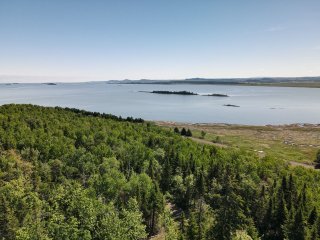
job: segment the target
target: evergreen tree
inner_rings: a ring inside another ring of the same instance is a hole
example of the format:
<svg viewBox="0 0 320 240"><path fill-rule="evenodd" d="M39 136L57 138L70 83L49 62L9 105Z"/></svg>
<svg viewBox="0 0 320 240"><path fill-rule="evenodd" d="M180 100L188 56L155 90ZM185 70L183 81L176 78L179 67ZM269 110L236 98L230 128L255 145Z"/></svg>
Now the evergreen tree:
<svg viewBox="0 0 320 240"><path fill-rule="evenodd" d="M192 136L192 133L190 129L189 128L186 132L185 136L190 137Z"/></svg>
<svg viewBox="0 0 320 240"><path fill-rule="evenodd" d="M286 201L288 209L289 211L293 207L293 203L296 202L297 196L297 191L296 186L292 175L291 173L289 177L288 188L288 193Z"/></svg>
<svg viewBox="0 0 320 240"><path fill-rule="evenodd" d="M156 233L157 231L157 223L159 215L163 208L163 197L160 191L158 184L155 182L154 182L150 197L151 214L149 227L150 231L150 235L152 235Z"/></svg>
<svg viewBox="0 0 320 240"><path fill-rule="evenodd" d="M306 239L306 232L304 219L301 207L297 212L295 216L293 226L292 225L292 230L289 235L289 239L292 240L302 240Z"/></svg>
<svg viewBox="0 0 320 240"><path fill-rule="evenodd" d="M274 219L274 208L272 199L270 197L267 210L263 218L262 224L260 230L261 228L261 232L264 233L264 239L273 239L274 237L275 220Z"/></svg>
<svg viewBox="0 0 320 240"><path fill-rule="evenodd" d="M221 195L218 199L218 205L217 203L218 208L216 211L216 217L217 223L213 228L211 232L212 237L215 239L227 240L231 239L232 234L238 229L241 229L244 225L245 221L245 217L243 209L244 207L244 202L241 196L237 192L237 188L238 184L232 180L232 176L230 174L226 174L223 182L222 183L222 188L220 192Z"/></svg>
<svg viewBox="0 0 320 240"><path fill-rule="evenodd" d="M185 128L182 128L181 133L182 136L186 136L187 134L187 132Z"/></svg>
<svg viewBox="0 0 320 240"><path fill-rule="evenodd" d="M317 152L315 161L316 163L320 163L320 148Z"/></svg>
<svg viewBox="0 0 320 240"><path fill-rule="evenodd" d="M314 207L309 216L308 220L308 224L311 226L315 223L318 217L317 211L316 207Z"/></svg>
<svg viewBox="0 0 320 240"><path fill-rule="evenodd" d="M275 239L281 239L281 240L285 238L285 235L284 226L287 220L288 216L288 212L286 207L285 198L284 200L284 195L281 190L280 193L280 195L277 200L278 202L275 218L276 224L275 235Z"/></svg>
<svg viewBox="0 0 320 240"><path fill-rule="evenodd" d="M173 173L171 164L169 160L170 159L166 159L164 163L161 179L160 185L162 190L164 191L168 191L170 188L171 183L172 181L172 177Z"/></svg>

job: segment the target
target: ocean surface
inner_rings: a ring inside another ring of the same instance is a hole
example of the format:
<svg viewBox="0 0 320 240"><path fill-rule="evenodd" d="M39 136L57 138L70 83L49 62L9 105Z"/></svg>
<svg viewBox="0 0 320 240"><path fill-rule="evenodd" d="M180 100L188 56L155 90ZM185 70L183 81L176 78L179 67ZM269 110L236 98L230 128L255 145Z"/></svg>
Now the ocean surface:
<svg viewBox="0 0 320 240"><path fill-rule="evenodd" d="M108 84L104 82L92 82L90 83L60 83L56 85L38 84L0 84L0 104L17 103L28 103L46 106L55 106L70 107L113 114L124 117L130 116L149 120L172 121L195 123L225 123L253 125L308 123L320 124L320 89L314 88L268 87L246 86L216 85L167 85L133 84ZM200 94L226 94L230 97L220 97L154 94L140 91L154 91L152 90L189 91ZM237 105L240 107L224 106L228 104Z"/></svg>

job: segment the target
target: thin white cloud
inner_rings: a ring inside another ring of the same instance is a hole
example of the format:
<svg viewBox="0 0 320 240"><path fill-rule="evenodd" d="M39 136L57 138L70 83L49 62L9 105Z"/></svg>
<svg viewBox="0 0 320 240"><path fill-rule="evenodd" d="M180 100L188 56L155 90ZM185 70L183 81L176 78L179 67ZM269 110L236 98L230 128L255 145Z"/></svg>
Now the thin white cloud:
<svg viewBox="0 0 320 240"><path fill-rule="evenodd" d="M270 27L266 29L265 28L265 32L277 32L285 30L287 28L280 26L272 26L274 27Z"/></svg>

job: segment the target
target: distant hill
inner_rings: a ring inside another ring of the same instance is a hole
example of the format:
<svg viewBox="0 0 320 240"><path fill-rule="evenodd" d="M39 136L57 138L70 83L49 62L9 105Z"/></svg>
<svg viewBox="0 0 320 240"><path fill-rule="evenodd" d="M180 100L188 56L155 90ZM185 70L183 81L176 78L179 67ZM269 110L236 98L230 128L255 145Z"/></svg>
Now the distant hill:
<svg viewBox="0 0 320 240"><path fill-rule="evenodd" d="M148 79L134 80L115 80L109 81L106 83L115 84L212 84L216 85L220 84L225 85L256 85L269 86L290 86L313 87L320 87L320 76L316 77L272 77L250 78L193 78L178 80L152 80Z"/></svg>

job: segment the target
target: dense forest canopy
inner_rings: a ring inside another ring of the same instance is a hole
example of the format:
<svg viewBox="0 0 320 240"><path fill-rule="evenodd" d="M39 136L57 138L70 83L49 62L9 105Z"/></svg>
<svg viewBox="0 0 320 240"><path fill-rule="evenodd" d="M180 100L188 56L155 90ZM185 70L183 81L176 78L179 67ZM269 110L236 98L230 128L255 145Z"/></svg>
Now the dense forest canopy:
<svg viewBox="0 0 320 240"><path fill-rule="evenodd" d="M261 159L254 154L244 150L224 149L209 145L201 145L181 136L179 129L173 130L163 129L141 119L124 119L105 114L94 113L73 109L52 108L29 105L2 105L0 109L0 239L71 239L103 239L122 240L145 239L160 233L168 240L183 239L189 240L214 239L320 239L320 219L318 215L320 190L320 175L318 171L297 167L293 168L280 159L273 159L267 156Z"/></svg>

